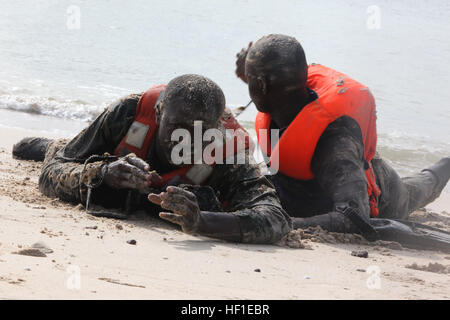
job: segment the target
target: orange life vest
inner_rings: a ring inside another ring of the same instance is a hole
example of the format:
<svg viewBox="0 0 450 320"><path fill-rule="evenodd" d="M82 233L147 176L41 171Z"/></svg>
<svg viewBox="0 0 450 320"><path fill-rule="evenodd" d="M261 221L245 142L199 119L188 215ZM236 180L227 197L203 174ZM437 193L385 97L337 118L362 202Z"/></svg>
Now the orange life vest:
<svg viewBox="0 0 450 320"><path fill-rule="evenodd" d="M366 174L371 212L371 216L375 218L378 214L377 199L381 193L376 183L371 163L376 151L377 136L376 125L376 111L374 98L368 88L342 73L321 65L313 64L308 67L307 87L317 92L318 98L304 107L285 131L274 148L272 149L268 138L271 119L269 114L258 112L255 122L255 128L262 151L269 156L272 166L278 166L279 171L288 176L301 180L310 180L315 177L311 169L311 162L319 139L328 126L337 119L345 116L354 119L360 127L364 146L364 158L368 165ZM268 135L262 138L261 134Z"/></svg>
<svg viewBox="0 0 450 320"><path fill-rule="evenodd" d="M156 111L155 106L161 94L165 89L167 85L156 85L144 92L138 102L135 118L127 133L115 150L115 155L119 156L123 156L130 153L134 153L140 158L145 160L148 154L158 127L156 120ZM169 184L176 180L180 183L184 183L200 185L207 181L213 170L214 165L202 164L196 164L192 165L186 165L166 174L162 175L162 183L154 186L159 187ZM224 159L229 156L234 155L245 148L248 149L251 141L248 134L232 115L230 110L226 109L221 119L221 122L225 129L234 130L234 135L228 136L223 146L224 152L223 151ZM233 142L234 147L231 155L226 145Z"/></svg>

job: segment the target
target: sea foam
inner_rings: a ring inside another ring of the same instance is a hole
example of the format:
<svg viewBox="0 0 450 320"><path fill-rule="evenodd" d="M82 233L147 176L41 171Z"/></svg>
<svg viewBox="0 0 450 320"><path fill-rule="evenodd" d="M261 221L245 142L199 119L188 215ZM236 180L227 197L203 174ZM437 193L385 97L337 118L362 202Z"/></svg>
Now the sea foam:
<svg viewBox="0 0 450 320"><path fill-rule="evenodd" d="M88 122L93 120L100 113L104 110L108 103L104 103L100 105L93 105L81 100L66 100L53 97L41 97L33 95L0 94L0 108L3 109L18 111L27 113L44 115L73 120L79 120Z"/></svg>

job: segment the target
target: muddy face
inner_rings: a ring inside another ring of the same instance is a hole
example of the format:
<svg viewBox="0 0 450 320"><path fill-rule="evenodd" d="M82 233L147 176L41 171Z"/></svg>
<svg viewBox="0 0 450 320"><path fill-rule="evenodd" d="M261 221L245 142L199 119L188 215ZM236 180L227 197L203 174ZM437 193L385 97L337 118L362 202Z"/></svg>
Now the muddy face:
<svg viewBox="0 0 450 320"><path fill-rule="evenodd" d="M246 75L248 83L249 94L258 111L265 113L271 113L272 109L267 96L268 92L267 84L264 77L260 76L254 70L247 66L246 71Z"/></svg>
<svg viewBox="0 0 450 320"><path fill-rule="evenodd" d="M305 55L302 46L295 38L278 34L272 34L259 39L249 50L245 62L245 75L248 81L249 93L259 112L270 113L276 111L280 104L285 104L289 96L299 94L294 92L305 92L307 76L307 64Z"/></svg>
<svg viewBox="0 0 450 320"><path fill-rule="evenodd" d="M184 129L188 131L191 138L191 163L194 163L194 137L195 125L201 125L202 130L200 139L203 141L203 133L210 128L217 128L219 123L220 115L216 112L206 112L205 108L201 106L193 104L188 104L183 97L173 97L168 101L161 102L161 111L159 117L159 127L157 133L157 137L158 149L160 156L170 164L174 164L171 158L172 150L180 141L172 141L172 133L177 129ZM202 142L203 149L209 142Z"/></svg>

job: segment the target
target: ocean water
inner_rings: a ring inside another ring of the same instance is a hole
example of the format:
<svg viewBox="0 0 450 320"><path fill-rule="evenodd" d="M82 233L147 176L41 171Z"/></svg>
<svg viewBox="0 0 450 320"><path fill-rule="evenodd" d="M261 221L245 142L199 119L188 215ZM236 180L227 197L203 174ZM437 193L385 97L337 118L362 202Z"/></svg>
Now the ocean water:
<svg viewBox="0 0 450 320"><path fill-rule="evenodd" d="M308 61L323 64L348 74L371 88L377 102L378 114L379 152L403 175L416 171L450 154L450 63L450 41L450 2L442 0L391 0L317 1L284 0L276 2L265 0L181 1L59 0L0 0L0 126L22 127L55 132L65 136L74 135L110 103L124 95L145 90L153 84L168 82L173 77L186 73L202 74L216 81L223 89L229 106L235 107L247 104L250 99L245 84L234 76L235 54L249 42L269 33L282 33L294 36L301 42L306 52ZM253 105L239 117L248 128L252 127L256 111Z"/></svg>

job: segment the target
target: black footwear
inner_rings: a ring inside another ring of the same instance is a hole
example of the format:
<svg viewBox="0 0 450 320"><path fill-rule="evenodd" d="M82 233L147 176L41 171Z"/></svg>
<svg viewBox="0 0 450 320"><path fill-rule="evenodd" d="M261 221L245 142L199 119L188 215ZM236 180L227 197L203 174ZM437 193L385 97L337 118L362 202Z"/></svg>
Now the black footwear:
<svg viewBox="0 0 450 320"><path fill-rule="evenodd" d="M445 157L440 160L429 168L422 170L423 171L428 171L432 173L435 177L437 181L435 188L434 193L438 196L444 188L448 182L450 178L450 157Z"/></svg>
<svg viewBox="0 0 450 320"><path fill-rule="evenodd" d="M409 221L388 219L372 218L370 222L377 234L380 240L391 241L395 241L401 244L402 246L415 249L438 250L448 253L450 252L450 233L444 230L432 227L422 224Z"/></svg>
<svg viewBox="0 0 450 320"><path fill-rule="evenodd" d="M14 145L12 152L13 158L17 159L26 160L43 161L45 158L45 154L49 145L52 141L51 139L43 138L32 137L28 137L23 139Z"/></svg>

